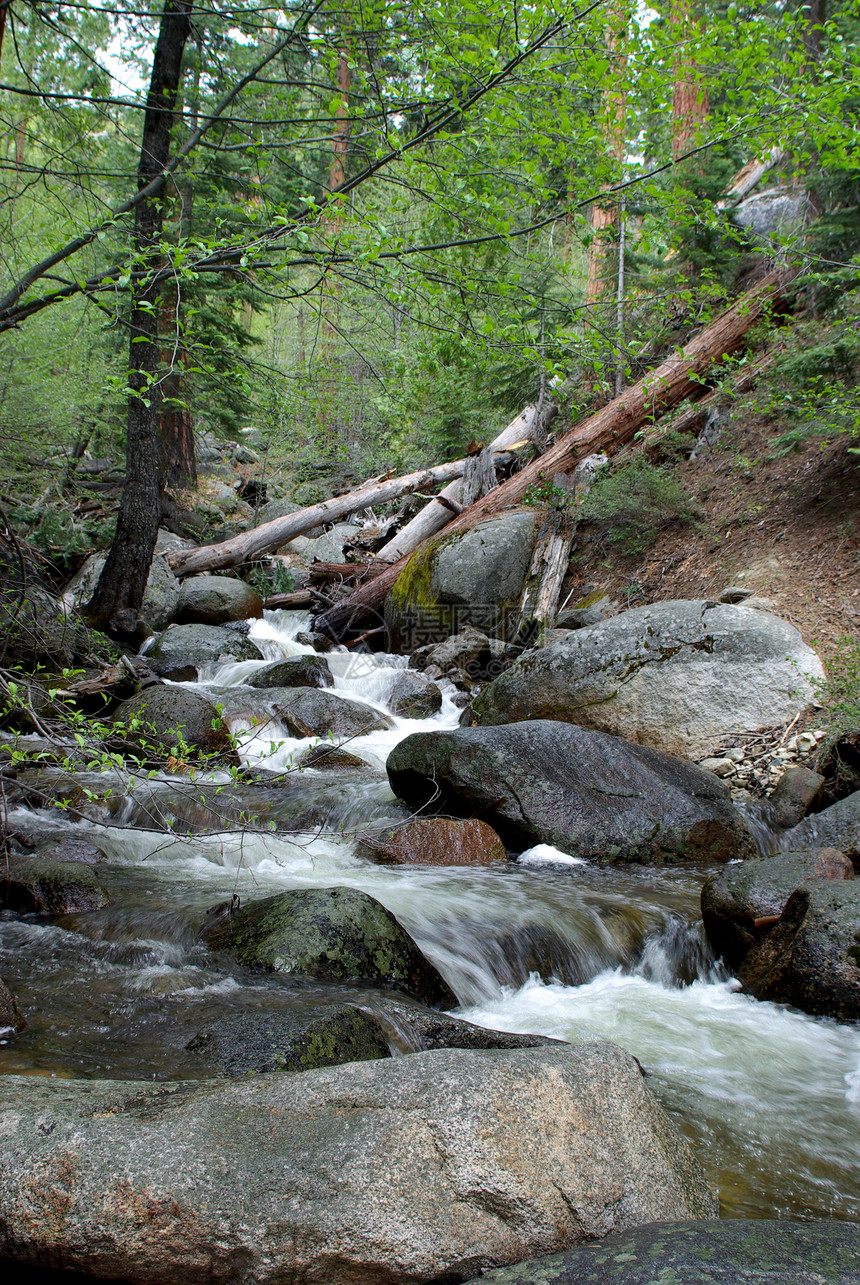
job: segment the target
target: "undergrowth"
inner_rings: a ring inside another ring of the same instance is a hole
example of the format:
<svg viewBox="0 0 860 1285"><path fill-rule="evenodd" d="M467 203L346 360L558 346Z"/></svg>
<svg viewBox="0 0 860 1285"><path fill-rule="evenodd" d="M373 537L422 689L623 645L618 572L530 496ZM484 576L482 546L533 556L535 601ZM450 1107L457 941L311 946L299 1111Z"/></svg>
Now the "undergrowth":
<svg viewBox="0 0 860 1285"><path fill-rule="evenodd" d="M685 525L694 523L700 515L698 508L670 469L653 465L640 456L618 462L597 478L578 511L580 521L596 524L607 544L613 545L624 555L639 553L650 547L667 527L678 524Z"/></svg>

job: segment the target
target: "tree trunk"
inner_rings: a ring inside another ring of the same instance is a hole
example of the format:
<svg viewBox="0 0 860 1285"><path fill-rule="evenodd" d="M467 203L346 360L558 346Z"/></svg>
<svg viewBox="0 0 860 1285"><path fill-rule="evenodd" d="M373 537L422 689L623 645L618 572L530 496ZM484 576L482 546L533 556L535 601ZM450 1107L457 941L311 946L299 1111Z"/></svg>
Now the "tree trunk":
<svg viewBox="0 0 860 1285"><path fill-rule="evenodd" d="M671 0L670 23L674 29L676 54L672 112L672 158L677 162L695 143L699 128L709 115L709 95L707 86L695 61L695 46L699 31L698 22L693 16L691 0Z"/></svg>
<svg viewBox="0 0 860 1285"><path fill-rule="evenodd" d="M557 508L550 510L536 541L531 564L523 594L516 634L518 641L525 642L535 631L535 626L543 628L554 621L563 581L568 567L575 530L573 515L564 509Z"/></svg>
<svg viewBox="0 0 860 1285"><path fill-rule="evenodd" d="M185 369L188 363L188 353L182 336L182 306L178 291L172 287L163 297L161 358L166 370L160 381L160 402L158 420L160 463L159 474L160 488L182 489L196 486L197 480L193 420L188 401L188 393Z"/></svg>
<svg viewBox="0 0 860 1285"><path fill-rule="evenodd" d="M403 496L462 476L467 461L458 460L392 479L375 479L354 490L270 522L218 544L171 552L166 557L175 574L180 577L236 565L275 550L298 536L326 522L335 521L370 505L385 503Z"/></svg>
<svg viewBox="0 0 860 1285"><path fill-rule="evenodd" d="M152 270L158 266L158 246L163 230L162 201L149 198L135 208L134 247L145 273L132 288L133 308L131 313L126 477L113 543L86 614L92 623L120 637L133 637L155 547L160 513L158 421L160 397L158 381L158 289ZM167 165L170 155L170 136L184 49L190 30L191 0L165 0L153 60L138 171L138 190L144 189Z"/></svg>
<svg viewBox="0 0 860 1285"><path fill-rule="evenodd" d="M800 270L772 271L675 355L560 439L555 446L449 523L450 532L468 530L481 520L520 502L528 489L559 472L570 472L581 457L600 451L612 453L632 438L637 430L701 388L704 376L720 361L743 346L745 334ZM407 562L402 558L316 619L315 628L338 641L379 608Z"/></svg>
<svg viewBox="0 0 860 1285"><path fill-rule="evenodd" d="M608 15L609 20L606 30L606 47L610 65L607 87L604 92L604 128L607 155L614 159L616 171L611 186L620 179L622 173L626 139L628 10L625 0L619 5L616 0ZM604 205L596 201L591 212L592 239L589 250L587 290L587 302L595 302L606 287L606 264L609 248L609 236L618 219L618 205L614 200Z"/></svg>

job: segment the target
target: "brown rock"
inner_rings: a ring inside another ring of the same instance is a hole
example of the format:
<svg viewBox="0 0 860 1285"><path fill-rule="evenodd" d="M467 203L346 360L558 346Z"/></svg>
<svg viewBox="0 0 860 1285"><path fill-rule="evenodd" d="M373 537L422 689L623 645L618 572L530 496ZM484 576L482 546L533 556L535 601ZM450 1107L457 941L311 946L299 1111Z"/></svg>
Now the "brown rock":
<svg viewBox="0 0 860 1285"><path fill-rule="evenodd" d="M851 860L842 852L834 848L822 848L818 854L813 872L813 877L831 880L850 880L854 878L854 867Z"/></svg>
<svg viewBox="0 0 860 1285"><path fill-rule="evenodd" d="M506 858L505 848L495 831L486 823L477 819L457 820L449 818L435 817L410 821L405 825L364 840L359 847L360 854L384 864L418 864L440 866L483 866Z"/></svg>

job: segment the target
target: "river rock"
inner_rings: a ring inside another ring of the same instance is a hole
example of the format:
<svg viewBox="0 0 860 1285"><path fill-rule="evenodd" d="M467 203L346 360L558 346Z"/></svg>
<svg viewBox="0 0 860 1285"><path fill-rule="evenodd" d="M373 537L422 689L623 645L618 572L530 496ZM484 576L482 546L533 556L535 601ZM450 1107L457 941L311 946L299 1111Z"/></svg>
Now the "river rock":
<svg viewBox="0 0 860 1285"><path fill-rule="evenodd" d="M27 1027L26 1021L21 1013L14 996L4 981L0 977L0 1044L6 1041L11 1037Z"/></svg>
<svg viewBox="0 0 860 1285"><path fill-rule="evenodd" d="M635 1059L615 1045L599 1042L572 1047L482 1051L445 1050L321 1069L298 1075L263 1075L231 1081L162 1083L3 1077L0 1084L5 1157L0 1176L0 1236L5 1252L20 1262L54 1265L136 1285L200 1285L240 1278L245 1285L344 1285L469 1280L487 1269L645 1223L716 1216L716 1202L685 1142L654 1098Z"/></svg>
<svg viewBox="0 0 860 1285"><path fill-rule="evenodd" d="M86 661L93 649L93 638L84 624L64 602L38 586L18 587L13 585L0 591L0 664L30 670L43 666L53 671L72 666L76 662Z"/></svg>
<svg viewBox="0 0 860 1285"><path fill-rule="evenodd" d="M98 864L106 860L104 852L89 840L68 836L63 836L44 842L30 855L44 862L81 863L88 865Z"/></svg>
<svg viewBox="0 0 860 1285"><path fill-rule="evenodd" d="M246 681L247 685L256 688L274 688L304 687L327 688L332 687L334 680L328 663L319 656L302 655L268 665L250 676Z"/></svg>
<svg viewBox="0 0 860 1285"><path fill-rule="evenodd" d="M366 761L339 746L324 743L310 747L297 761L302 768L313 768L324 771L343 769L367 769L369 765Z"/></svg>
<svg viewBox="0 0 860 1285"><path fill-rule="evenodd" d="M710 774L660 751L565 723L539 720L526 723L413 734L394 747L386 764L392 788L413 810L431 806L462 816L480 815L496 830L508 847L520 850L542 841L571 854L603 862L722 861L755 854L754 843L722 784Z"/></svg>
<svg viewBox="0 0 860 1285"><path fill-rule="evenodd" d="M854 879L853 866L846 856L833 848L782 853L729 866L707 880L702 889L701 904L704 927L712 948L734 969L773 924L756 926L756 922L780 917L792 893L810 880L829 879Z"/></svg>
<svg viewBox="0 0 860 1285"><path fill-rule="evenodd" d="M499 837L491 827L479 819L464 820L440 817L428 817L413 820L400 827L362 839L358 850L360 855L366 856L382 864L403 865L465 866L490 865L497 861L506 859L506 851Z"/></svg>
<svg viewBox="0 0 860 1285"><path fill-rule="evenodd" d="M44 858L37 853L24 856L11 854L5 857L0 867L0 907L22 913L42 913L57 916L98 910L109 904L110 899L95 871L78 861L61 861Z"/></svg>
<svg viewBox="0 0 860 1285"><path fill-rule="evenodd" d="M683 600L661 602L623 612L602 623L572 632L566 638L525 654L478 695L471 709L472 722L485 725L549 718L578 724L698 760L731 737L790 721L816 693L815 684L824 678L820 660L789 623L749 607Z"/></svg>
<svg viewBox="0 0 860 1285"><path fill-rule="evenodd" d="M530 564L535 533L535 515L533 511L509 512L484 520L463 535L445 538L429 552L419 551L407 564L386 600L385 622L401 650L414 650L421 644L439 642L469 626L503 639L511 634L518 615L518 606Z"/></svg>
<svg viewBox="0 0 860 1285"><path fill-rule="evenodd" d="M149 573L139 616L155 631L163 630L174 618L180 597L180 583L163 556L165 542L161 538L167 533L159 532L162 548L156 547ZM71 608L80 609L90 601L107 559L107 552L91 554L63 591L63 601ZM167 547L181 547L183 542L176 546Z"/></svg>
<svg viewBox="0 0 860 1285"><path fill-rule="evenodd" d="M337 523L329 530L310 543L304 555L309 562L314 561L336 563L344 563L346 555L345 546L357 538L361 531L360 527L347 523Z"/></svg>
<svg viewBox="0 0 860 1285"><path fill-rule="evenodd" d="M299 1072L352 1062L391 1057L387 1038L375 1019L354 1005L320 1005L310 1009L238 1014L219 1019L192 1040L187 1047L231 1077L271 1072Z"/></svg>
<svg viewBox="0 0 860 1285"><path fill-rule="evenodd" d="M850 1021L860 1020L860 881L829 881L814 885L808 882L793 892L786 904L779 922L746 956L737 974L745 989L759 999L790 1004L810 1014Z"/></svg>
<svg viewBox="0 0 860 1285"><path fill-rule="evenodd" d="M267 690L265 694L270 700L273 711L294 737L327 736L330 732L337 737L356 737L394 726L392 720L384 713L356 700L310 687Z"/></svg>
<svg viewBox="0 0 860 1285"><path fill-rule="evenodd" d="M808 817L781 836L780 845L785 850L809 847L834 847L853 856L860 862L860 791L857 791L820 812Z"/></svg>
<svg viewBox="0 0 860 1285"><path fill-rule="evenodd" d="M155 673L175 681L195 680L200 669L217 662L222 657L233 660L263 660L262 653L251 640L234 631L214 626L197 624L193 625L173 625L160 635L146 653L146 660Z"/></svg>
<svg viewBox="0 0 860 1285"><path fill-rule="evenodd" d="M209 946L230 952L243 966L259 971L302 974L332 981L363 981L399 989L432 1006L455 1007L458 1000L434 966L427 961L411 937L383 905L360 890L345 887L294 889L250 904L233 913L228 921L206 935Z"/></svg>
<svg viewBox="0 0 860 1285"><path fill-rule="evenodd" d="M163 684L151 686L120 704L113 715L114 720L124 728L124 735L134 744L151 745L170 755L187 747L205 754L226 752L234 757L228 735L214 703L197 692L181 687Z"/></svg>
<svg viewBox="0 0 860 1285"><path fill-rule="evenodd" d="M239 579L214 575L200 575L185 579L182 583L176 615L177 624L200 624L216 626L229 622L262 617L263 611L262 601L254 589Z"/></svg>
<svg viewBox="0 0 860 1285"><path fill-rule="evenodd" d="M601 1242L483 1274L484 1285L752 1285L858 1285L857 1256L858 1225L834 1221L812 1222L733 1218L717 1221L659 1223L608 1236Z"/></svg>
<svg viewBox="0 0 860 1285"><path fill-rule="evenodd" d="M374 1011L374 1015L387 1033L390 1043L402 1054L445 1048L474 1049L517 1049L549 1046L564 1047L566 1042L535 1034L524 1034L494 1031L411 1002L393 1000L387 997Z"/></svg>
<svg viewBox="0 0 860 1285"><path fill-rule="evenodd" d="M397 674L387 696L387 703L393 714L400 717L419 719L429 717L438 712L442 704L442 694L437 684L421 674L404 669Z"/></svg>
<svg viewBox="0 0 860 1285"><path fill-rule="evenodd" d="M794 764L787 767L768 800L776 823L785 828L790 828L798 824L806 815L821 795L825 780L824 776L801 765Z"/></svg>

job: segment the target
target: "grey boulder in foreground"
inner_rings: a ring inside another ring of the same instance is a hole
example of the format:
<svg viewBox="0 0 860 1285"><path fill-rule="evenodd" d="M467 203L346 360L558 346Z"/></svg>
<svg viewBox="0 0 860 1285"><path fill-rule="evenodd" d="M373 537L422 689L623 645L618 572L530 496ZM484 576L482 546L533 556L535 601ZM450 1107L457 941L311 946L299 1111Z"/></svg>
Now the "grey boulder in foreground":
<svg viewBox="0 0 860 1285"><path fill-rule="evenodd" d="M715 1217L717 1204L686 1144L649 1091L636 1060L614 1045L600 1042L578 1046L504 1051L442 1050L292 1074L262 1075L249 1080L163 1083L52 1080L30 1076L0 1079L0 1256L145 1285L384 1285L470 1279L481 1271L653 1221Z"/></svg>
<svg viewBox="0 0 860 1285"><path fill-rule="evenodd" d="M734 1219L716 1222L647 1225L621 1235L612 1235L600 1243L488 1273L480 1279L488 1285L690 1285L834 1285L860 1285L860 1226L844 1222L801 1222Z"/></svg>

